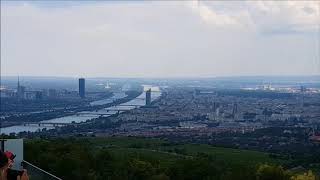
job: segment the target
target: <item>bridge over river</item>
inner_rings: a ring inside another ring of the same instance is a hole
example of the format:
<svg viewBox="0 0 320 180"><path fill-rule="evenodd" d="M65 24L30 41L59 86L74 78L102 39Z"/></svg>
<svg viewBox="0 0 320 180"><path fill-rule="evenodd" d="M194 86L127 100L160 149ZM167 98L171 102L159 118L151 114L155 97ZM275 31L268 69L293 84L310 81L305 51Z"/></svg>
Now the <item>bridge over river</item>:
<svg viewBox="0 0 320 180"><path fill-rule="evenodd" d="M23 122L22 125L25 126L31 126L46 127L60 127L65 126L71 123L63 123L47 122Z"/></svg>
<svg viewBox="0 0 320 180"><path fill-rule="evenodd" d="M92 119L100 117L105 117L124 112L129 111L133 109L138 108L145 106L146 93L144 92L134 99L130 101L114 106L106 108L101 109L96 111L88 111L78 112L77 114L48 120L44 120L39 122L24 122L20 125L12 126L4 128L1 128L1 133L9 134L13 132L16 133L27 131L33 132L45 128L50 129L63 126L70 124L76 123L85 122ZM156 92L152 93L151 97L151 101L155 100L161 96L161 91ZM110 103L106 98L105 100L101 100L96 104L100 105L103 103ZM119 98L126 97L120 94L116 98ZM110 100L114 100L115 98L111 98Z"/></svg>

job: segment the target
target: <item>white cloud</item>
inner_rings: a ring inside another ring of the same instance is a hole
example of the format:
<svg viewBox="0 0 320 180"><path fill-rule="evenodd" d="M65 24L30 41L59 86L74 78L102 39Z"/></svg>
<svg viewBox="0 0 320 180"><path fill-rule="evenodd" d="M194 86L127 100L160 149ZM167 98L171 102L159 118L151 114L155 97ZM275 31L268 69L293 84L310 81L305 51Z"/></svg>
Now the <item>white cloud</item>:
<svg viewBox="0 0 320 180"><path fill-rule="evenodd" d="M206 23L213 24L218 26L222 26L227 25L225 26L232 25L240 25L240 21L239 23L235 18L229 15L220 13L220 14L211 9L207 6L205 4L201 3L198 1L190 1L186 3L188 4L188 6L194 11L199 14L199 15Z"/></svg>
<svg viewBox="0 0 320 180"><path fill-rule="evenodd" d="M33 3L27 3L1 4L1 73L7 75L23 74L28 75L61 75L72 76L76 75L99 76L203 76L230 75L287 74L319 74L319 46L317 29L319 14L316 3L294 3L288 2L282 3L254 2L233 2L204 1L196 2L109 2L64 6L55 4L54 8L40 6ZM283 32L277 36L266 36L263 32ZM286 33L291 31L306 32L298 34Z"/></svg>
<svg viewBox="0 0 320 180"><path fill-rule="evenodd" d="M234 2L200 1L187 1L186 3L192 10L194 12L199 15L203 21L210 25L214 25L218 27L230 26L229 27L245 28L248 30L255 30L258 32L280 31L285 32L289 32L293 31L298 32L313 32L319 30L320 16L320 1L252 1Z"/></svg>
<svg viewBox="0 0 320 180"><path fill-rule="evenodd" d="M314 32L319 30L320 14L320 6L319 1L258 1L248 2L246 3L249 8L252 19L256 25L258 29L264 32L267 31L273 31L292 32L290 31L299 32Z"/></svg>

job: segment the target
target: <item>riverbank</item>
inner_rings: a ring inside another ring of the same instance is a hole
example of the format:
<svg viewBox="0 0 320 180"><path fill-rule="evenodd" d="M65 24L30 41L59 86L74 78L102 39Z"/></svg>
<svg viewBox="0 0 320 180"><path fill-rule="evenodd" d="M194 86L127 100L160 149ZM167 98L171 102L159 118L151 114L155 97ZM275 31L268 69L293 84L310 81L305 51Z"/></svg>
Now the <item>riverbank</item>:
<svg viewBox="0 0 320 180"><path fill-rule="evenodd" d="M146 96L145 92L134 92L132 91L126 95L128 96L117 96L121 99L113 99L112 101L105 99L105 101L110 103L100 105L102 100L101 99L99 105L91 106L84 107L71 112L72 113L66 116L65 115L54 118L42 120L43 121L37 121L30 124L24 123L16 124L13 126L7 126L1 129L1 133L8 134L12 133L41 131L44 129L52 129L56 127L56 126L60 126L64 124L69 124L85 122L100 117L107 117L119 113L125 112L135 108L140 107L145 105L145 96ZM157 93L154 93L152 97L152 102L156 99L161 96L161 92Z"/></svg>

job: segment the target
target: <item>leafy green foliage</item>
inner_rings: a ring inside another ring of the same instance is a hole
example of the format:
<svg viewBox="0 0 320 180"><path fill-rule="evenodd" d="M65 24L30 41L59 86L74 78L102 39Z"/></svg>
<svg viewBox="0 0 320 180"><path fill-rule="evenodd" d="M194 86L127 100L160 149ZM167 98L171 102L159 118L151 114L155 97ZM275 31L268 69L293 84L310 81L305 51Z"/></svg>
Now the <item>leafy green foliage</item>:
<svg viewBox="0 0 320 180"><path fill-rule="evenodd" d="M265 164L259 167L257 171L257 180L290 180L290 176L288 172L284 170L283 169L281 166L272 166Z"/></svg>
<svg viewBox="0 0 320 180"><path fill-rule="evenodd" d="M184 145L157 139L129 138L111 137L113 138L79 138L75 139L71 138L43 140L27 140L25 146L25 154L26 160L64 179L86 179L101 180L107 179L160 180L165 180L169 179L182 180L220 179L235 180L241 179L248 180L266 180L270 179L275 180L285 180L290 177L288 173L279 166L275 165L280 161L274 161L268 154L252 151L213 147L208 145L184 144ZM262 164L267 163L272 165Z"/></svg>

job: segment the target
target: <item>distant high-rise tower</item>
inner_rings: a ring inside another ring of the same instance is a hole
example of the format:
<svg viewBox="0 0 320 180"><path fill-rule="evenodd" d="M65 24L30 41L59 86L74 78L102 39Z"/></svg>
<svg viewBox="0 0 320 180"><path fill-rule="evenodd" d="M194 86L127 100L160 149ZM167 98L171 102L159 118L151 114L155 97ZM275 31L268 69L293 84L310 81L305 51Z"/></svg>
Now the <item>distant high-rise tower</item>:
<svg viewBox="0 0 320 180"><path fill-rule="evenodd" d="M300 105L302 109L304 106L304 95L306 91L306 88L304 86L300 86L300 94L301 98L300 102L301 100Z"/></svg>
<svg viewBox="0 0 320 180"><path fill-rule="evenodd" d="M85 79L84 78L80 78L79 81L79 95L81 98L85 98Z"/></svg>
<svg viewBox="0 0 320 180"><path fill-rule="evenodd" d="M151 89L150 89L146 91L146 104L148 107L151 103Z"/></svg>
<svg viewBox="0 0 320 180"><path fill-rule="evenodd" d="M17 92L17 97L18 99L23 98L24 98L25 91L25 87L24 86L20 86L19 75L18 77Z"/></svg>
<svg viewBox="0 0 320 180"><path fill-rule="evenodd" d="M233 104L232 115L234 119L238 111L238 108L237 103L235 103Z"/></svg>
<svg viewBox="0 0 320 180"><path fill-rule="evenodd" d="M19 76L18 77L17 90L19 90L20 85Z"/></svg>
<svg viewBox="0 0 320 180"><path fill-rule="evenodd" d="M19 97L20 99L20 85L19 76L18 76L17 89L17 95L16 93L18 99Z"/></svg>

